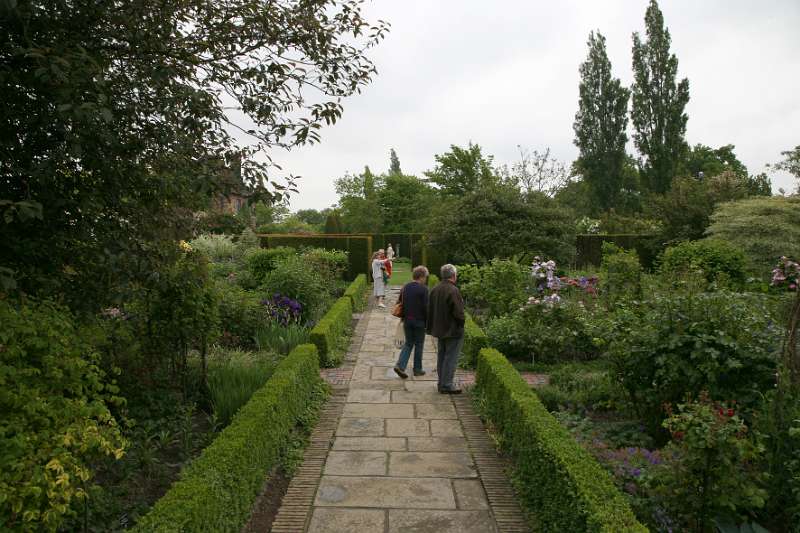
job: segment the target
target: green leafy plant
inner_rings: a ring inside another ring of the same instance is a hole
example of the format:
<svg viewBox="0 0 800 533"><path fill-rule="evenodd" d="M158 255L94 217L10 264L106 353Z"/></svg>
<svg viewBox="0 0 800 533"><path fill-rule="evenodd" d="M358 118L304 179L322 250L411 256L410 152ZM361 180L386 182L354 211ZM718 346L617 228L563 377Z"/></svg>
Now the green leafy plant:
<svg viewBox="0 0 800 533"><path fill-rule="evenodd" d="M267 273L261 286L262 291L270 295L279 294L294 299L302 304L302 317L304 321L311 321L319 317L331 299L330 285L326 283L322 274L314 269L299 256L290 256L276 263L273 269Z"/></svg>
<svg viewBox="0 0 800 533"><path fill-rule="evenodd" d="M662 405L678 403L689 393L696 395L706 389L714 399L736 398L743 405L753 408L759 403L760 392L773 387L780 343L780 332L770 313L766 296L742 294L719 291L714 293L678 294L656 294L634 309L627 309L617 314L618 323L609 350L615 375L628 395L631 407L644 419L652 431L656 432L663 419Z"/></svg>
<svg viewBox="0 0 800 533"><path fill-rule="evenodd" d="M343 342L349 329L352 318L352 304L349 298L343 297L338 299L323 317L319 321L310 332L310 340L317 348L320 359L320 366L327 367L336 367L341 361L344 349Z"/></svg>
<svg viewBox="0 0 800 533"><path fill-rule="evenodd" d="M612 306L622 300L641 297L642 269L637 252L632 250L628 251L609 242L603 242L602 247L602 259L601 268L603 272L601 288L605 299Z"/></svg>
<svg viewBox="0 0 800 533"><path fill-rule="evenodd" d="M488 263L479 267L472 267L463 272L459 268L459 284L466 302L471 308L484 312L488 317L493 317L508 313L520 306L526 298L526 291L529 279L528 269L518 263L509 260L493 259Z"/></svg>
<svg viewBox="0 0 800 533"><path fill-rule="evenodd" d="M664 276L670 276L691 274L706 278L710 288L727 287L740 287L747 278L746 267L746 260L743 252L735 246L725 241L717 240L684 241L666 249L661 259L660 273Z"/></svg>
<svg viewBox="0 0 800 533"><path fill-rule="evenodd" d="M277 264L297 255L294 249L286 247L278 247L274 248L256 248L247 250L244 255L244 260L251 275L255 279L259 282L263 282L266 278L268 274L276 268Z"/></svg>
<svg viewBox="0 0 800 533"><path fill-rule="evenodd" d="M195 250L205 254L211 261L216 262L229 261L233 260L237 253L237 247L230 235L208 234L202 234L188 243Z"/></svg>
<svg viewBox="0 0 800 533"><path fill-rule="evenodd" d="M288 354L295 346L309 342L309 329L299 324L295 323L284 325L273 322L268 322L256 330L255 337L255 343L260 351L269 351L281 354Z"/></svg>
<svg viewBox="0 0 800 533"><path fill-rule="evenodd" d="M678 405L676 412L671 411L662 425L670 432L672 439L664 452L665 462L655 473L649 484L650 491L665 504L669 516L691 531L712 532L714 518L735 518L739 522L748 520L756 510L764 506L767 494L763 487L763 475L756 469L756 463L764 451L762 447L749 438L747 426L733 404L713 401L704 390L696 400L690 400Z"/></svg>
<svg viewBox="0 0 800 533"><path fill-rule="evenodd" d="M12 531L55 530L84 503L93 478L92 460L103 456L122 457L126 444L108 406L121 403L117 388L100 369L98 354L87 344L69 312L53 302L28 300L24 303L0 299L0 410L3 414L0 425L0 527Z"/></svg>
<svg viewBox="0 0 800 533"><path fill-rule="evenodd" d="M219 349L214 352L209 360L208 385L211 403L215 413L221 424L227 425L242 405L247 404L254 392L263 386L272 374L278 362L278 357L273 353L261 351L257 352L247 352Z"/></svg>
<svg viewBox="0 0 800 533"><path fill-rule="evenodd" d="M229 347L251 347L255 345L254 337L257 331L266 325L269 319L266 308L261 304L259 295L226 282L217 282L217 290L219 297L219 311L221 335L218 341L223 345Z"/></svg>

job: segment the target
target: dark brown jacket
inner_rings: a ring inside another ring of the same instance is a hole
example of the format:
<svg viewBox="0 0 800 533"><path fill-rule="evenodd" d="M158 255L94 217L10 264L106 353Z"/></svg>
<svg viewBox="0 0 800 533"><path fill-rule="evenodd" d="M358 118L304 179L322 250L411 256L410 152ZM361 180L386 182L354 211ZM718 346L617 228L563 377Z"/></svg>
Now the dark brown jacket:
<svg viewBox="0 0 800 533"><path fill-rule="evenodd" d="M458 288L451 281L443 280L430 291L427 316L427 333L437 338L459 338L463 336L465 319L463 299Z"/></svg>

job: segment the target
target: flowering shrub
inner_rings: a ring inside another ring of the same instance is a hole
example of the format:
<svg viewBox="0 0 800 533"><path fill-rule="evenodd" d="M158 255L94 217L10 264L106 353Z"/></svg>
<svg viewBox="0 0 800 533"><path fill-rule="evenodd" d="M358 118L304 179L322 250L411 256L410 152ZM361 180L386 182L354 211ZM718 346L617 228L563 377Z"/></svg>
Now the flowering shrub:
<svg viewBox="0 0 800 533"><path fill-rule="evenodd" d="M266 307L268 315L270 320L285 327L291 324L295 324L300 321L302 309L302 305L297 301L286 296L276 293L270 298L262 300L261 304Z"/></svg>
<svg viewBox="0 0 800 533"><path fill-rule="evenodd" d="M754 466L764 449L749 438L747 426L737 411L735 403L715 402L703 391L697 400L679 404L676 412L668 409L669 418L662 424L672 435L672 440L665 449L665 463L655 473L648 485L654 497L660 500L671 518L679 522L681 527L693 531L711 531L714 520L720 517L737 519L737 523L748 519L754 511L765 505L766 491L761 488L763 477Z"/></svg>
<svg viewBox="0 0 800 533"><path fill-rule="evenodd" d="M300 256L289 256L276 263L271 271L267 272L261 285L261 289L267 294L279 294L295 300L301 304L301 315L304 322L317 320L330 301L331 297L329 290L333 288L322 276L320 272L312 268Z"/></svg>
<svg viewBox="0 0 800 533"><path fill-rule="evenodd" d="M780 339L780 331L771 318L766 296L741 294L720 291L711 293L654 295L636 308L624 308L615 313L617 325L608 351L617 377L629 396L630 405L656 434L663 419L662 404L680 402L688 393L697 394L702 390L708 390L712 398L735 398L749 407L754 407L760 402L760 392L772 388Z"/></svg>

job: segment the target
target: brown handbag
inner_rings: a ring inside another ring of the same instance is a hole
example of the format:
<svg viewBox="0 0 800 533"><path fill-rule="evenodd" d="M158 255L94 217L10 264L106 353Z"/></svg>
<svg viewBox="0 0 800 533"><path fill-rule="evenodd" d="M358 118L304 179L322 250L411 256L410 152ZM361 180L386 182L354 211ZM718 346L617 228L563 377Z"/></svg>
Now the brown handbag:
<svg viewBox="0 0 800 533"><path fill-rule="evenodd" d="M404 313L402 299L402 289L400 295L397 302L394 306L391 312L392 316L399 318L404 318Z"/></svg>

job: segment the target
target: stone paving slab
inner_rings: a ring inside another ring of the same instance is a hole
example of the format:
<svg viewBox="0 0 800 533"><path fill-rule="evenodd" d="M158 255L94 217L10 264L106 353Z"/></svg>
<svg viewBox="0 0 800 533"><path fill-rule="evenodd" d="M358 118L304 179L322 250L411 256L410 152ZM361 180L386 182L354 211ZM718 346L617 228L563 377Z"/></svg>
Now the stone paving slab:
<svg viewBox="0 0 800 533"><path fill-rule="evenodd" d="M413 511L389 510L389 533L493 533L497 531L494 521L488 511Z"/></svg>
<svg viewBox="0 0 800 533"><path fill-rule="evenodd" d="M387 474L387 453L378 451L331 451L328 456L324 470L324 475L346 475L369 476L379 476Z"/></svg>
<svg viewBox="0 0 800 533"><path fill-rule="evenodd" d="M384 533L385 529L386 513L382 510L350 509L318 508L314 510L308 532L312 533L340 533L347 532L370 533Z"/></svg>
<svg viewBox="0 0 800 533"><path fill-rule="evenodd" d="M478 510L489 509L489 504L480 480L474 479L456 479L453 482L458 508L466 510Z"/></svg>
<svg viewBox="0 0 800 533"><path fill-rule="evenodd" d="M418 419L386 419L386 436L391 437L427 437L431 435L430 430L430 426L428 420Z"/></svg>
<svg viewBox="0 0 800 533"><path fill-rule="evenodd" d="M443 478L419 478L322 476L315 501L316 506L357 507L391 509L455 509L455 498L450 480Z"/></svg>
<svg viewBox="0 0 800 533"><path fill-rule="evenodd" d="M385 430L384 418L346 418L344 417L340 419L335 435L338 436L359 436L363 437L374 436L384 436Z"/></svg>
<svg viewBox="0 0 800 533"><path fill-rule="evenodd" d="M407 391L392 391L391 396L392 403L445 403L452 404L452 402L448 395L441 394L435 390L425 391Z"/></svg>
<svg viewBox="0 0 800 533"><path fill-rule="evenodd" d="M458 420L431 420L431 432L432 436L440 437L451 436L459 436L463 437L463 432L460 424Z"/></svg>
<svg viewBox="0 0 800 533"><path fill-rule="evenodd" d="M391 399L390 392L391 391L378 389L359 389L350 391L347 398L347 403L389 403Z"/></svg>
<svg viewBox="0 0 800 533"><path fill-rule="evenodd" d="M343 417L364 418L414 418L413 404L371 404L349 403L344 405Z"/></svg>
<svg viewBox="0 0 800 533"><path fill-rule="evenodd" d="M457 419L458 417L454 407L451 403L419 403L415 405L415 418L432 419Z"/></svg>
<svg viewBox="0 0 800 533"><path fill-rule="evenodd" d="M407 449L407 440L403 438L371 437L336 437L333 442L332 450L370 451L401 451Z"/></svg>
<svg viewBox="0 0 800 533"><path fill-rule="evenodd" d="M412 477L425 476L455 478L474 478L478 476L470 455L465 452L448 453L436 452L392 452L389 458L389 476Z"/></svg>
<svg viewBox="0 0 800 533"><path fill-rule="evenodd" d="M427 452L446 452L465 451L468 449L467 442L464 437L449 436L451 437L408 437L407 442L408 451Z"/></svg>

